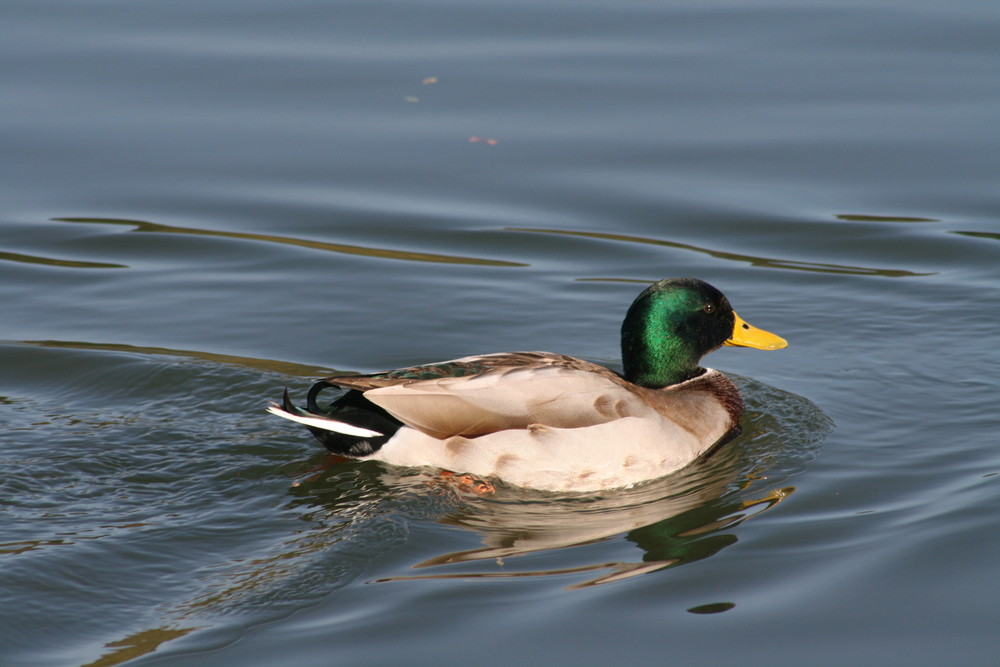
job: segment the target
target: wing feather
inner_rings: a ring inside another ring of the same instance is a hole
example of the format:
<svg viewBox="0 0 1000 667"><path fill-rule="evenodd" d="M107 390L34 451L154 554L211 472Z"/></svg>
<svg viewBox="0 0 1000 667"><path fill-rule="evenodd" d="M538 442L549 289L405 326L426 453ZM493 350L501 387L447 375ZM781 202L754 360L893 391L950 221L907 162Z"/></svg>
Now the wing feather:
<svg viewBox="0 0 1000 667"><path fill-rule="evenodd" d="M620 379L609 370L588 362L579 362L587 367L556 366L496 368L472 377L450 377L401 383L366 391L364 396L408 425L439 439L457 435L472 437L509 429L521 429L537 424L560 428L577 428L599 424L628 416L648 416L656 414L640 397L627 390Z"/></svg>

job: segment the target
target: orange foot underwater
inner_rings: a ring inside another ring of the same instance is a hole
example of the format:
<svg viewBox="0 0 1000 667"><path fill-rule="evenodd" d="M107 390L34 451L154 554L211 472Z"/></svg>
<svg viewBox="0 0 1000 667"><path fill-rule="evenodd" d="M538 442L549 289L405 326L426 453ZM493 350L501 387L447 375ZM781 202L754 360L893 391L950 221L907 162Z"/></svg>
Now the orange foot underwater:
<svg viewBox="0 0 1000 667"><path fill-rule="evenodd" d="M458 474L448 471L442 471L438 473L438 477L444 485L449 487L460 493L483 495L495 493L495 486L490 482L468 474Z"/></svg>

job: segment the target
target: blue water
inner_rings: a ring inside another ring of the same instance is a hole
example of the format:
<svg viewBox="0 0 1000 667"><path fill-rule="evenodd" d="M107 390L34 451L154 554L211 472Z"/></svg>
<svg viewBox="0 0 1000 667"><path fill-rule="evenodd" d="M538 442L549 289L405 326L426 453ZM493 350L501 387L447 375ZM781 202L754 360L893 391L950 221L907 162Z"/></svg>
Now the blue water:
<svg viewBox="0 0 1000 667"><path fill-rule="evenodd" d="M1000 359L995 343L1000 287L1000 14L994 2L617 2L161 2L9 0L0 11L0 304L0 665L545 664L993 664L997 652L1000 462L996 433ZM303 431L263 413L286 387L301 396L314 378L336 371L374 371L486 352L543 348L618 366L618 328L628 304L647 283L670 276L698 276L722 289L745 319L790 340L780 353L724 348L705 360L737 379L748 405L743 435L703 464L633 489L566 497L500 485L489 497L456 493L432 471L334 461Z"/></svg>

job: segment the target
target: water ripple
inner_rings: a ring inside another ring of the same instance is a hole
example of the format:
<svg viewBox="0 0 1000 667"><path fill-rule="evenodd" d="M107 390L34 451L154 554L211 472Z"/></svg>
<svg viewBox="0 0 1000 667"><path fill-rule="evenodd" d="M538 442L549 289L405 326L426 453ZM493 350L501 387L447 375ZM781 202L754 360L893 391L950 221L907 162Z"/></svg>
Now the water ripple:
<svg viewBox="0 0 1000 667"><path fill-rule="evenodd" d="M896 269L873 268L827 263L807 262L794 260L771 258L713 250L689 244L629 235L571 230L532 228L508 228L507 231L566 235L585 238L593 238L619 242L639 243L692 251L720 259L744 263L754 266L769 268L823 273L891 277L912 277L934 275L933 273L922 273Z"/></svg>
<svg viewBox="0 0 1000 667"><path fill-rule="evenodd" d="M323 251L398 260L439 263L505 267L523 267L527 264L502 260L477 258L402 250L378 248L316 241L284 236L181 227L138 220L107 218L64 217L52 219L58 222L117 225L133 227L130 231L218 237L296 246Z"/></svg>

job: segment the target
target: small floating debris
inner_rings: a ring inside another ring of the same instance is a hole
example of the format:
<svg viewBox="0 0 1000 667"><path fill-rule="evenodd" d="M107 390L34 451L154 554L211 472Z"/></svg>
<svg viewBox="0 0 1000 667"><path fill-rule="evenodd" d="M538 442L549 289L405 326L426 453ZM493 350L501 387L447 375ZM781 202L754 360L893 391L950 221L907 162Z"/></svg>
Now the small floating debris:
<svg viewBox="0 0 1000 667"><path fill-rule="evenodd" d="M718 602L697 606L687 609L688 612L696 614L712 614L721 613L733 609L736 605L731 602Z"/></svg>

